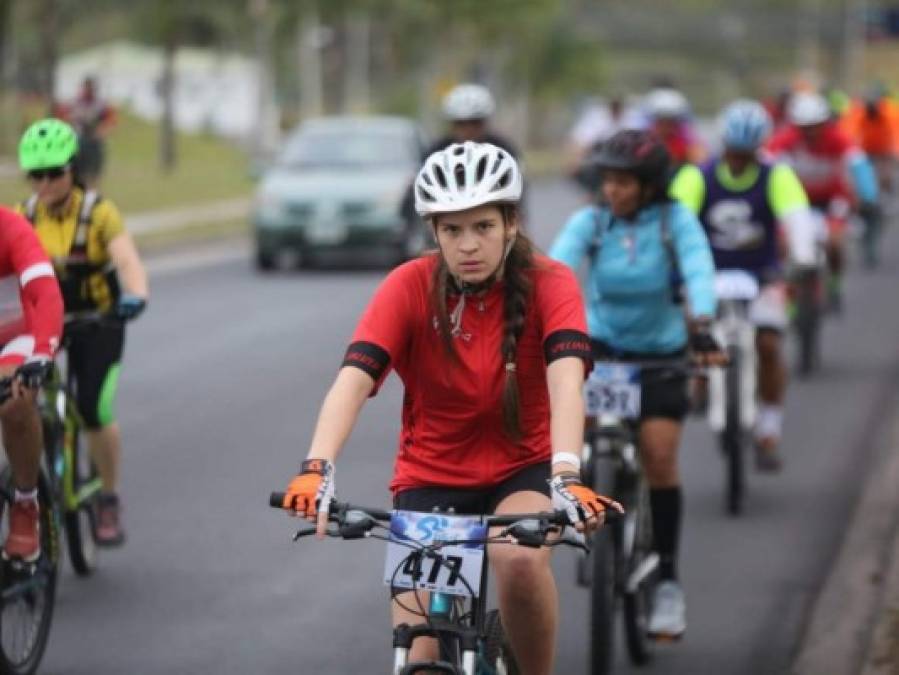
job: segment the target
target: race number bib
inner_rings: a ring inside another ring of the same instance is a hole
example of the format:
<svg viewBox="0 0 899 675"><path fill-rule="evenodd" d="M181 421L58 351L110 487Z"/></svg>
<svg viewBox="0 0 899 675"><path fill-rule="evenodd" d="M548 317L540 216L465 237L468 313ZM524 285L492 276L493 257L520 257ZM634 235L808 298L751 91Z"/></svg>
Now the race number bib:
<svg viewBox="0 0 899 675"><path fill-rule="evenodd" d="M431 544L437 541L476 540L482 541L487 535L487 528L478 517L407 511L394 511L391 520L391 531L385 560L385 583L394 588L421 589L449 594L475 597L479 594L484 553L484 543L448 545L438 551L442 561L428 556L418 559L409 555L413 552L408 543Z"/></svg>
<svg viewBox="0 0 899 675"><path fill-rule="evenodd" d="M609 415L626 419L637 419L640 414L641 388L640 381L640 367L623 363L609 363L597 362L585 385L584 393L587 414L591 416Z"/></svg>

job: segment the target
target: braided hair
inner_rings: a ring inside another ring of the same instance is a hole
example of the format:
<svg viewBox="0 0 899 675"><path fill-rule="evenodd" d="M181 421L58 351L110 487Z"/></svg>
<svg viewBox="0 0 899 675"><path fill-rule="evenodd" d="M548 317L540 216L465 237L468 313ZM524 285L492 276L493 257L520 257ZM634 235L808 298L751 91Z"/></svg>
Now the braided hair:
<svg viewBox="0 0 899 675"><path fill-rule="evenodd" d="M504 283L503 309L504 325L500 351L505 377L502 399L504 430L509 438L516 441L522 438L519 390L517 372L517 345L524 328L526 313L534 284L529 273L534 268L534 247L530 239L519 231L506 257L502 276ZM454 361L459 361L453 343L453 331L447 305L447 297L454 283L442 255L438 255L438 263L433 273L430 296L436 319L436 326L444 348ZM512 204L499 204L504 226L509 224L518 218L518 208Z"/></svg>

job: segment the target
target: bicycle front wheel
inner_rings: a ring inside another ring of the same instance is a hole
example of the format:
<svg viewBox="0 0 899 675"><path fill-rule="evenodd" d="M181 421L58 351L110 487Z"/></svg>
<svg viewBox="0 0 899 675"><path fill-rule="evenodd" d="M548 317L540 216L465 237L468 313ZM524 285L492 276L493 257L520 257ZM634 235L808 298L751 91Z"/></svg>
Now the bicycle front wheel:
<svg viewBox="0 0 899 675"><path fill-rule="evenodd" d="M99 486L97 471L86 449L81 446L79 434L75 430L67 432L67 443L71 452L66 458L67 472L64 479L67 486L64 492L66 501L63 520L66 536L67 548L74 571L80 576L89 576L97 566L97 548L95 536L96 502Z"/></svg>
<svg viewBox="0 0 899 675"><path fill-rule="evenodd" d="M498 610L492 610L485 616L485 637L483 649L483 658L488 669L480 669L485 673L500 675L518 675L520 671L512 653L506 637Z"/></svg>
<svg viewBox="0 0 899 675"><path fill-rule="evenodd" d="M614 664L615 616L615 551L609 528L603 528L594 535L593 544L590 555L593 561L593 572L591 588L591 675L607 675L613 671Z"/></svg>
<svg viewBox="0 0 899 675"><path fill-rule="evenodd" d="M623 614L626 642L631 662L637 665L644 665L650 661L652 656L648 632L649 614L651 609L652 595L658 580L658 567L653 571L647 572L645 576L635 588L626 588L623 597ZM653 553L653 538L649 497L649 492L645 482L640 481L635 504L629 505L628 510L632 512L632 525L635 529L633 536L634 541L627 567L629 574L633 575L648 561Z"/></svg>
<svg viewBox="0 0 899 675"><path fill-rule="evenodd" d="M59 552L58 532L54 515L54 508L46 482L42 475L39 486L40 524L42 549L40 557L36 563L27 566L3 560L0 573L0 675L33 675L37 670L46 647L53 615ZM2 506L8 512L14 496L10 469L6 467L0 474L0 491L2 495ZM4 540L9 526L4 522Z"/></svg>

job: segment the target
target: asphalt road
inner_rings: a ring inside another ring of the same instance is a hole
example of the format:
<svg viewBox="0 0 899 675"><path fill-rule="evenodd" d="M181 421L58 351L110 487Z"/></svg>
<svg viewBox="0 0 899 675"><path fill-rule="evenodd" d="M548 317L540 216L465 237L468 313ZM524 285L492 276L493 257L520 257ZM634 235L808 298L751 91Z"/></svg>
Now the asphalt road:
<svg viewBox="0 0 899 675"><path fill-rule="evenodd" d="M104 555L96 575L86 581L63 575L49 648L41 672L53 675L349 673L387 673L390 655L388 608L382 580L383 546L377 542L291 543L294 521L266 507L269 490L283 488L303 457L320 401L335 373L355 320L384 271L305 272L260 276L250 271L248 250L216 256L157 263L150 311L129 333L119 408L126 446L124 493L129 541L124 549ZM699 423L691 423L683 445L682 462L687 504L681 568L689 605L689 630L683 642L659 648L651 673L754 675L786 672L810 604L838 545L872 444L893 411L899 361L899 302L895 293L899 264L899 238L892 232L884 265L874 273L853 272L847 287L847 314L825 328L827 371L811 382L795 383L790 394L785 443L787 468L781 477L752 476L747 515L736 521L723 515L722 466L709 432ZM367 407L338 467L339 496L372 505L388 504L387 489L398 429L401 389L395 376ZM559 550L555 564L563 604L557 673L586 673L587 596L573 583L574 553ZM533 187L531 212L537 241L545 246L577 199L560 183L546 182Z"/></svg>

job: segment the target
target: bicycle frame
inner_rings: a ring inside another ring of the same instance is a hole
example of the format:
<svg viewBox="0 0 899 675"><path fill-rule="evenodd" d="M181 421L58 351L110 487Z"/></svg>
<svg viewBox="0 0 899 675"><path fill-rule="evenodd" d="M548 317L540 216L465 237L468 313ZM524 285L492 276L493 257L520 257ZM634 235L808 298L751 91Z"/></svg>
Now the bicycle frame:
<svg viewBox="0 0 899 675"><path fill-rule="evenodd" d="M61 488L62 505L65 511L74 511L100 491L102 482L98 477L79 487L75 486L75 445L78 432L83 426L83 422L72 394L73 386L73 378L67 366L65 376L58 364L53 370L52 375L44 388L48 406L51 406L58 420L62 420L62 455L57 457L50 447L46 447L47 459L50 468Z"/></svg>
<svg viewBox="0 0 899 675"><path fill-rule="evenodd" d="M472 605L471 611L453 616L453 611L466 602L461 596L452 597L442 593L431 593L426 623L413 625L401 624L393 629L394 664L391 672L395 675L408 675L419 672L441 672L453 675L478 675L479 658L487 637L486 607L488 564L486 547L481 564L481 586L477 597L471 599ZM532 547L551 546L566 544L583 548L583 542L563 536L548 543L547 536L571 524L565 511L524 514L508 514L481 516L481 522L489 528L503 528L499 535L489 534L482 540L444 541L428 545L411 546L419 555L425 553L431 556L438 552L441 545L482 543L486 546L506 542ZM338 525L337 531L330 529L327 534L344 539L358 539L372 536L372 530L392 520L392 512L333 502L329 514L329 521ZM419 637L443 638L447 636L461 648L461 666L444 661L408 663L409 652L415 639ZM268 499L273 508L283 508L285 494L273 491ZM315 528L304 528L295 533L294 541L315 533ZM411 592L422 592L412 587Z"/></svg>

